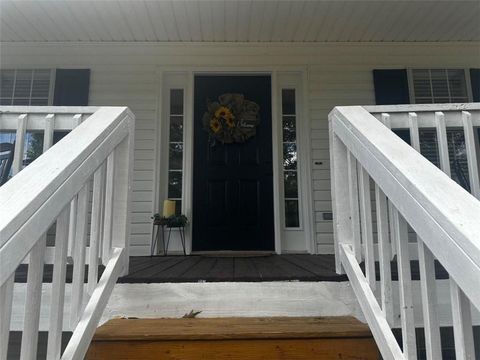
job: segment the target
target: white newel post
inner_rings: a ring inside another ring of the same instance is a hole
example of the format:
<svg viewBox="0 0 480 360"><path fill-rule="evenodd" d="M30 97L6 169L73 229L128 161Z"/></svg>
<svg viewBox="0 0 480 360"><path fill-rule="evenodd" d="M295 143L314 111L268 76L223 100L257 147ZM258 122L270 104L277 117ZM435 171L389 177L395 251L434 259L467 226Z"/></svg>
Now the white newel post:
<svg viewBox="0 0 480 360"><path fill-rule="evenodd" d="M124 263L123 275L128 274L129 247L130 239L131 195L133 172L134 148L134 135L135 123L133 114L128 110L129 135L115 148L115 171L113 192L112 227L112 232L111 247L125 248L123 261Z"/></svg>
<svg viewBox="0 0 480 360"><path fill-rule="evenodd" d="M350 214L349 178L348 151L346 147L335 133L333 129L333 117L329 119L329 136L330 146L331 176L333 223L334 232L335 260L337 273L345 273L341 266L340 251L340 243L345 243L353 246L352 225L352 220Z"/></svg>

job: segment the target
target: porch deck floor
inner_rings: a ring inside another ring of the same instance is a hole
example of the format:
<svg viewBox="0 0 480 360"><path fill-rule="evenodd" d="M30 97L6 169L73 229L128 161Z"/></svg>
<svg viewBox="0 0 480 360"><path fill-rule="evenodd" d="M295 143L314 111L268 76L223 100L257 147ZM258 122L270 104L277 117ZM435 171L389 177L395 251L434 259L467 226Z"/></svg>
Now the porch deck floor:
<svg viewBox="0 0 480 360"><path fill-rule="evenodd" d="M178 283L187 282L250 282L273 281L328 281L333 282L348 281L346 275L336 275L334 255L283 254L283 255L255 256L251 257L239 256L203 256L199 255L181 256L150 256L130 257L130 263L129 274L119 279L118 283L163 283L174 282ZM23 283L27 282L28 265L23 264L18 267L15 276L15 283ZM52 283L53 265L44 265L43 283ZM448 272L435 260L436 279L448 279ZM420 276L418 261L410 261L412 280L419 280ZM397 262L391 261L391 273L393 281L398 281ZM66 283L72 283L73 265L67 264ZM380 281L379 263L375 262L376 278ZM103 272L105 266L99 266L99 278ZM85 269L85 282L88 278L88 265ZM363 262L360 267L364 270Z"/></svg>
<svg viewBox="0 0 480 360"><path fill-rule="evenodd" d="M242 282L295 280L302 281L347 281L346 276L335 274L334 255L313 255L293 254L291 255L276 255L247 257L241 256L230 256L226 257L216 256L176 256L132 257L130 263L130 271L128 275L119 279L119 283L152 283L175 282L197 282L201 281L212 282L227 282L238 281Z"/></svg>

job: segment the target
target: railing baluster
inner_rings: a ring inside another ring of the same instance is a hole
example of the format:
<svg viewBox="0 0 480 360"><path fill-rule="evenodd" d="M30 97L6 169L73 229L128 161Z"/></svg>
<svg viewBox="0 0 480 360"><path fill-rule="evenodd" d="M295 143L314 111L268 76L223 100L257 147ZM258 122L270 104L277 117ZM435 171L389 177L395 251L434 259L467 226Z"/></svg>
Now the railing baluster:
<svg viewBox="0 0 480 360"><path fill-rule="evenodd" d="M112 239L113 223L113 202L114 188L115 166L115 150L107 157L106 172L106 178L105 199L104 214L103 237L102 264L106 264L111 254Z"/></svg>
<svg viewBox="0 0 480 360"><path fill-rule="evenodd" d="M60 358L61 352L61 346L63 323L64 307L66 266L68 243L70 205L67 205L62 211L57 219L56 226L55 242L54 265L52 283L52 294L50 312L50 322L48 335L47 356L47 360L56 360Z"/></svg>
<svg viewBox="0 0 480 360"><path fill-rule="evenodd" d="M340 240L343 242L353 241L351 232L352 228L350 214L350 202L349 197L344 191L349 188L348 179L348 151L345 145L335 134L330 123L329 129L330 133L329 139L330 145L331 179L332 189L332 207L334 218L334 228L335 248L336 254L335 259L336 273L344 273L341 263L340 256Z"/></svg>
<svg viewBox="0 0 480 360"><path fill-rule="evenodd" d="M425 341L427 358L431 360L439 359L442 357L441 348L440 331L438 323L436 310L437 306L435 271L434 257L430 250L426 247L421 238L417 234L418 253L420 273L420 279L422 298L422 304L424 323ZM411 145L416 151L421 152L419 131L418 126L418 118L416 113L409 113L409 120Z"/></svg>
<svg viewBox="0 0 480 360"><path fill-rule="evenodd" d="M74 251L73 257L74 261L72 281L71 314L71 323L72 327L76 324L83 310L84 285L85 279L85 259L87 234L88 206L88 198L90 191L90 180L87 180L78 194L78 199L77 216L75 236Z"/></svg>
<svg viewBox="0 0 480 360"><path fill-rule="evenodd" d="M46 234L43 234L32 248L30 254L30 259L28 267L26 297L23 329L21 345L21 354L20 358L23 360L33 360L37 358L37 346L39 326L40 308L41 304L44 260L46 245Z"/></svg>
<svg viewBox="0 0 480 360"><path fill-rule="evenodd" d="M370 181L370 177L364 168L360 166L359 180L360 196L361 229L363 244L365 251L365 268L367 280L372 290L374 290L376 286L375 264L374 255L372 220L371 204Z"/></svg>
<svg viewBox="0 0 480 360"><path fill-rule="evenodd" d="M394 221L396 222L397 240L397 253L398 275L400 302L401 326L402 330L403 350L404 353L408 359L415 359L417 358L415 329L413 307L411 275L408 236L408 229L406 221L400 213L395 208L394 213Z"/></svg>
<svg viewBox="0 0 480 360"><path fill-rule="evenodd" d="M83 119L83 118L82 114L75 114L73 117L73 127L72 129L76 128L76 127L82 123Z"/></svg>
<svg viewBox="0 0 480 360"><path fill-rule="evenodd" d="M480 199L480 187L479 172L477 158L473 124L471 114L466 111L462 111L462 117L465 140L465 145L467 158L469 177L470 186L471 192L477 199Z"/></svg>
<svg viewBox="0 0 480 360"><path fill-rule="evenodd" d="M43 152L46 152L53 144L54 131L55 123L55 115L53 114L48 114L45 118L44 138L43 139Z"/></svg>
<svg viewBox="0 0 480 360"><path fill-rule="evenodd" d="M14 272L0 287L0 360L6 360L9 340L11 318L12 310L12 306L14 283Z"/></svg>
<svg viewBox="0 0 480 360"><path fill-rule="evenodd" d="M388 211L387 199L385 195L378 185L375 184L376 213L377 217L378 248L379 252L380 278L382 310L390 326L393 326L393 322L394 318L393 313L392 285L391 276L390 249L388 223L387 215Z"/></svg>
<svg viewBox="0 0 480 360"><path fill-rule="evenodd" d="M72 199L70 203L69 222L68 246L67 254L71 257L73 256L75 236L76 228L77 212L78 198L76 194Z"/></svg>
<svg viewBox="0 0 480 360"><path fill-rule="evenodd" d="M359 202L359 193L357 177L357 161L351 153L352 152L348 152L348 176L349 184L350 206L352 225L353 246L353 250L356 258L358 262L362 262L362 254L360 225Z"/></svg>
<svg viewBox="0 0 480 360"><path fill-rule="evenodd" d="M389 226L391 246L391 259L393 260L396 254L397 249L396 248L396 241L397 243L396 234L395 223L393 220L394 209L393 206L387 198L389 225ZM382 113L381 116L381 122L389 129L391 129L392 125L391 124L391 118L389 114L387 113Z"/></svg>
<svg viewBox="0 0 480 360"><path fill-rule="evenodd" d="M16 175L22 168L23 164L23 159L25 142L27 126L28 118L28 114L21 114L18 118L18 125L16 131L14 155L12 166L12 176Z"/></svg>
<svg viewBox="0 0 480 360"><path fill-rule="evenodd" d="M434 256L428 248L417 235L419 264L420 272L420 281L422 297L422 304L424 324L425 339L425 343L427 355L427 359L433 360L442 358L440 332L437 313L437 299L436 286L435 269Z"/></svg>
<svg viewBox="0 0 480 360"><path fill-rule="evenodd" d="M94 174L91 222L90 233L89 257L88 274L88 293L92 294L98 282L98 259L101 226L101 218L102 208L101 210L103 191L103 185L105 173L105 166L103 163Z"/></svg>
<svg viewBox="0 0 480 360"><path fill-rule="evenodd" d="M450 178L451 176L450 162L449 159L448 144L446 128L445 117L443 112L435 112L435 116L437 136L438 148L440 164L440 169L444 171Z"/></svg>
<svg viewBox="0 0 480 360"><path fill-rule="evenodd" d="M452 317L454 332L455 351L457 360L471 360L475 359L475 354L472 323L470 303L468 299L461 289L459 288L454 279L450 278L450 291L451 295Z"/></svg>

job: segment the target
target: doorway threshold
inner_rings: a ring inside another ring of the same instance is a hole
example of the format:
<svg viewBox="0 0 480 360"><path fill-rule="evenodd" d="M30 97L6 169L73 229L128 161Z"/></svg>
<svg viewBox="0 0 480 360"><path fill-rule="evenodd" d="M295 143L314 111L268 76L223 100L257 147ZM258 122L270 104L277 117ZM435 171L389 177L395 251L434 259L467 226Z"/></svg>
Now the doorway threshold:
<svg viewBox="0 0 480 360"><path fill-rule="evenodd" d="M223 257L262 257L274 255L276 253L273 251L237 251L223 250L218 251L196 251L192 252L192 255L195 255L209 257L218 257L216 258Z"/></svg>

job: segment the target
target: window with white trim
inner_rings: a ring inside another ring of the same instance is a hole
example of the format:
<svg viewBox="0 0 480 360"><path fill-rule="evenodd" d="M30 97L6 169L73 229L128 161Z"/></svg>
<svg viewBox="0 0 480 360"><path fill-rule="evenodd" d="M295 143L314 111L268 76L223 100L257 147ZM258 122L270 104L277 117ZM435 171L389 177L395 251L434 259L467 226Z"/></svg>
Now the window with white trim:
<svg viewBox="0 0 480 360"><path fill-rule="evenodd" d="M52 90L51 84L52 70L48 69L5 69L0 71L0 105L39 106L46 106L51 104ZM30 163L43 153L43 131L27 131L25 141L24 157L22 161L24 166ZM15 132L0 132L0 143L14 143L16 136ZM67 133L56 131L54 135L54 143Z"/></svg>
<svg viewBox="0 0 480 360"><path fill-rule="evenodd" d="M168 199L176 201L176 211L179 215L181 211L183 176L183 135L184 113L184 89L170 89L169 120L169 145L168 178Z"/></svg>
<svg viewBox="0 0 480 360"><path fill-rule="evenodd" d="M413 69L411 72L411 79L413 87L413 101L418 104L433 103L448 103L467 102L469 101L466 78L464 69Z"/></svg>
<svg viewBox="0 0 480 360"><path fill-rule="evenodd" d="M23 69L21 70L0 70L0 105L49 105L50 93L51 85L50 87L51 69Z"/></svg>
<svg viewBox="0 0 480 360"><path fill-rule="evenodd" d="M296 101L296 94L295 89L282 89L281 96L282 108L282 134L283 156L283 172L284 190L285 228L300 228L299 199L298 174L297 130Z"/></svg>

